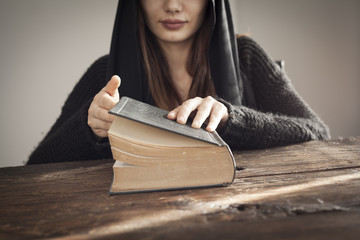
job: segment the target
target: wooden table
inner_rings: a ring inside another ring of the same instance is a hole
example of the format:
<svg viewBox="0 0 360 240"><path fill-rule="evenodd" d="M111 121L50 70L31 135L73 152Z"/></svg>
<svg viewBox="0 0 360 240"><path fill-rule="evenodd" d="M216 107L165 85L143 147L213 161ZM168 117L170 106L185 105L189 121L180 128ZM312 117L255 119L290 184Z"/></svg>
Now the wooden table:
<svg viewBox="0 0 360 240"><path fill-rule="evenodd" d="M31 239L38 238L73 239L249 239L360 239L360 137L320 142L311 142L295 145L255 151L235 152L238 171L236 180L231 186L227 187L109 196L108 191L112 177L112 168L113 160L104 160L4 168L0 169L0 239Z"/></svg>

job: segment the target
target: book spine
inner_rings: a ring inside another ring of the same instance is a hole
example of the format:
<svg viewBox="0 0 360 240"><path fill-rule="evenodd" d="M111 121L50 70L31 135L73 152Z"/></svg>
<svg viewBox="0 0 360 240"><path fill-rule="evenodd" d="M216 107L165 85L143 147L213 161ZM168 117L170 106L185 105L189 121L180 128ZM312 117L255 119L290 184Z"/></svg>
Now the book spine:
<svg viewBox="0 0 360 240"><path fill-rule="evenodd" d="M224 146L228 144L220 137L216 131L209 133L209 135L212 139L214 142L215 143L219 146Z"/></svg>
<svg viewBox="0 0 360 240"><path fill-rule="evenodd" d="M125 106L127 103L129 99L130 98L124 97L122 97L119 102L114 108L109 111L109 113L115 114L119 114Z"/></svg>
<svg viewBox="0 0 360 240"><path fill-rule="evenodd" d="M227 149L231 159L232 159L233 169L233 178L231 182L231 183L235 180L236 174L236 162L233 154L228 144L225 145L225 146Z"/></svg>

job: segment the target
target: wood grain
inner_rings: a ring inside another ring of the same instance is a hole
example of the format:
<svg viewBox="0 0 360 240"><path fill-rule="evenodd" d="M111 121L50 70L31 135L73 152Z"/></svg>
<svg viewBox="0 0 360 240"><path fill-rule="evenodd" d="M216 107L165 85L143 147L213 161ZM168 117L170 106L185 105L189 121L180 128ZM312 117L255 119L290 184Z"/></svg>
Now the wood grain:
<svg viewBox="0 0 360 240"><path fill-rule="evenodd" d="M303 172L318 171L347 168L360 168L360 137L351 137L353 138L340 139L325 141L313 141L300 144L261 150L238 152L235 153L237 166L247 170L242 172L242 177L275 174L283 174Z"/></svg>
<svg viewBox="0 0 360 240"><path fill-rule="evenodd" d="M235 153L237 164L245 169L238 172L236 181L229 187L110 196L108 192L112 176L112 168L113 160L104 160L51 164L6 168L0 168L0 239L35 239L39 238L84 239L174 239L217 239L221 238L234 239L244 238L289 239L321 238L332 239L353 239L360 234L360 137L322 142L312 142L271 149Z"/></svg>

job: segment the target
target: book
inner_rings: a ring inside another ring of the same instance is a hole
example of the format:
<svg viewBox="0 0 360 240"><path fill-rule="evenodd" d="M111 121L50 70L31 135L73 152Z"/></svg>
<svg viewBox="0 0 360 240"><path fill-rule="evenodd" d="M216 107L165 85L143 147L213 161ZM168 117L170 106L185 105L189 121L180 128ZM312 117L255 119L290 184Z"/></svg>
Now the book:
<svg viewBox="0 0 360 240"><path fill-rule="evenodd" d="M208 132L202 128L198 129L193 128L188 124L181 124L167 118L167 111L145 103L126 97L122 97L116 106L109 111L115 118L108 132L111 149L115 162L113 166L113 179L109 190L110 195L126 193L155 191L222 186L230 185L235 177L235 163L233 155L229 147L216 132Z"/></svg>

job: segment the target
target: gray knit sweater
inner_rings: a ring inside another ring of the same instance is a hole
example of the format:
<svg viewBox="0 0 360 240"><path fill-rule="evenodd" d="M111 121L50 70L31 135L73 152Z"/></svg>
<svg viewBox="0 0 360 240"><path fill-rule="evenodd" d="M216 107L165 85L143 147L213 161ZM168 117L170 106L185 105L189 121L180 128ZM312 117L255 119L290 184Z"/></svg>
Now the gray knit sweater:
<svg viewBox="0 0 360 240"><path fill-rule="evenodd" d="M228 122L219 131L220 136L227 142L232 149L251 149L271 147L313 140L322 140L330 138L329 130L325 125L299 96L294 89L284 71L278 67L256 42L247 37L242 37L237 40L242 77L247 79L252 85L257 105L257 110L244 106L234 106L220 99L228 108L230 115ZM108 140L98 141L87 124L87 111L93 98L104 86L108 61L107 55L97 60L87 71L77 84L63 106L61 114L46 136L31 155L27 164L98 159L112 157Z"/></svg>

